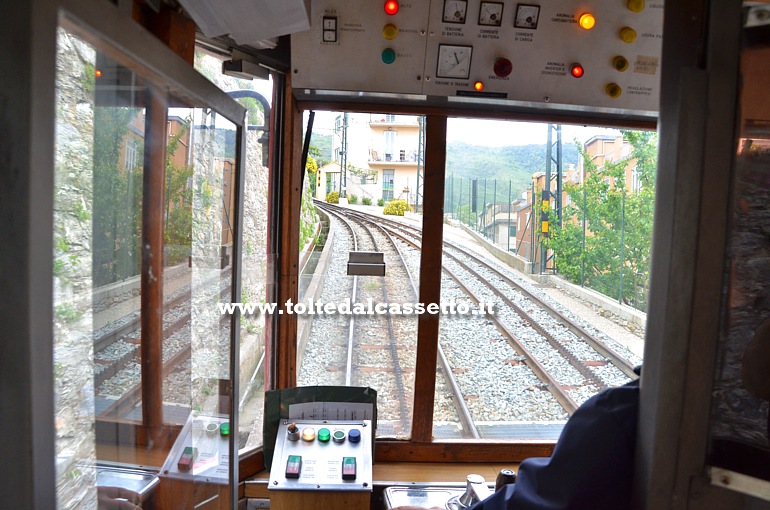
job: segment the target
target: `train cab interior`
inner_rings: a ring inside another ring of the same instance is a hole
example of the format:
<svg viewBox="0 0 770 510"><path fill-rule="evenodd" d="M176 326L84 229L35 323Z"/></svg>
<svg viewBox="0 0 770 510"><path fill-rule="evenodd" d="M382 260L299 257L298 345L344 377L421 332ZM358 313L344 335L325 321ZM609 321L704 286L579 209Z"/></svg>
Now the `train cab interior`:
<svg viewBox="0 0 770 510"><path fill-rule="evenodd" d="M639 401L627 509L770 509L770 75L770 3L643 0L498 0L31 0L0 3L0 263L0 481L0 509L382 509L406 506L466 509L513 480L522 460L550 456L570 415L599 389L639 378ZM637 321L638 350L624 360L585 325L564 326L599 352L586 362L573 348L547 341L571 363L565 376L511 325L536 322L533 303L570 275L577 294L588 274L611 289L601 302L628 312L622 329ZM536 172L525 175L522 186L482 173L489 163L465 144L484 121L500 132L543 134ZM616 145L619 163L613 166L609 150L570 149L572 132L596 128L614 132L589 139ZM615 220L587 214L606 199L622 234L601 238ZM475 244L489 246L495 264L473 269ZM611 238L621 249L597 263L602 240ZM519 285L532 294L525 305L513 297ZM449 301L463 317L442 316ZM520 317L508 320L500 311L509 305ZM485 298L498 304L484 316ZM325 161L316 145L330 145ZM643 209L647 223L632 220Z"/></svg>

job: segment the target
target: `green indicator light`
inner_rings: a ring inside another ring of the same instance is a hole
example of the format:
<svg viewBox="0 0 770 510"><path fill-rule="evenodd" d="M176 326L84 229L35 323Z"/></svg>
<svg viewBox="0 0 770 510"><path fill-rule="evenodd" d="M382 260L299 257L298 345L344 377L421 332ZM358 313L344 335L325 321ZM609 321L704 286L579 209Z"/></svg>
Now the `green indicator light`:
<svg viewBox="0 0 770 510"><path fill-rule="evenodd" d="M381 54L382 61L386 64L391 64L395 61L396 57L395 51L391 48L387 48L382 51L382 56Z"/></svg>
<svg viewBox="0 0 770 510"><path fill-rule="evenodd" d="M329 429L325 428L321 428L318 432L318 433L317 437L320 442L328 442L330 439L330 433Z"/></svg>
<svg viewBox="0 0 770 510"><path fill-rule="evenodd" d="M220 426L220 433L222 436L226 436L230 434L230 426L229 422L223 422Z"/></svg>

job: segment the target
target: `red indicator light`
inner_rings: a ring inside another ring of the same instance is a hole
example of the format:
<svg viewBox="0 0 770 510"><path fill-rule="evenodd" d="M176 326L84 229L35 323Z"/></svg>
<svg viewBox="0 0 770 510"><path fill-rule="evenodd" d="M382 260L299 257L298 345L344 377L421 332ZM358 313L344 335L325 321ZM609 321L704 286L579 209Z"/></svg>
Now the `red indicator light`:
<svg viewBox="0 0 770 510"><path fill-rule="evenodd" d="M582 65L578 64L573 64L570 68L570 72L573 77L577 78L581 78L584 74L584 69Z"/></svg>
<svg viewBox="0 0 770 510"><path fill-rule="evenodd" d="M102 75L102 74L101 70L97 69L95 69L94 73L96 78L100 78Z"/></svg>
<svg viewBox="0 0 770 510"><path fill-rule="evenodd" d="M474 83L474 89L477 91L481 91L484 89L484 85L483 82L479 81L478 81Z"/></svg>
<svg viewBox="0 0 770 510"><path fill-rule="evenodd" d="M384 8L385 12L389 15L394 15L398 12L399 8L399 6L398 1L394 0L389 0L385 2Z"/></svg>

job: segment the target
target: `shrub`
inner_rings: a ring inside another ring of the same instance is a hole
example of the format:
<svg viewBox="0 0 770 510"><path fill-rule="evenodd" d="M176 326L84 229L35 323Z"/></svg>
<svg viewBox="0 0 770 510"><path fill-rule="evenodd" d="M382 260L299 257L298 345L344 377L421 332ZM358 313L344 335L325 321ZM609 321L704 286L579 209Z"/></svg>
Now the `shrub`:
<svg viewBox="0 0 770 510"><path fill-rule="evenodd" d="M358 202L358 198L356 195L352 194L351 193L348 197L348 200L349 204L357 204Z"/></svg>
<svg viewBox="0 0 770 510"><path fill-rule="evenodd" d="M362 200L362 204L365 205L371 205L372 203L371 198L367 197L363 197Z"/></svg>
<svg viewBox="0 0 770 510"><path fill-rule="evenodd" d="M377 200L377 205L381 207L384 206L385 202L386 201L382 198L381 198Z"/></svg>
<svg viewBox="0 0 770 510"><path fill-rule="evenodd" d="M392 215L403 216L405 211L409 209L407 202L399 199L390 201L383 211L383 214Z"/></svg>
<svg viewBox="0 0 770 510"><path fill-rule="evenodd" d="M338 204L339 202L339 192L335 191L331 192L326 195L326 202L329 203L334 204Z"/></svg>

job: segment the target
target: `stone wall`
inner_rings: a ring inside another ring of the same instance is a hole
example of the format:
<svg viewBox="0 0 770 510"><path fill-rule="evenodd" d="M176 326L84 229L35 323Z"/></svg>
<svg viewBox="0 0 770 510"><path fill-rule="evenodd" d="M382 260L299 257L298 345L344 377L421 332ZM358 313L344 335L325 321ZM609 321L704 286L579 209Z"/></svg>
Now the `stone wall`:
<svg viewBox="0 0 770 510"><path fill-rule="evenodd" d="M96 508L92 317L91 306L92 282L92 233L91 225L93 172L94 74L95 50L72 35L60 31L58 39L57 64L57 108L55 162L54 228L54 350L56 453L58 509L81 509Z"/></svg>
<svg viewBox="0 0 770 510"><path fill-rule="evenodd" d="M741 371L743 356L747 345L759 325L770 317L770 297L767 291L767 284L770 280L770 211L766 205L770 192L770 148L766 147L742 152L737 161L733 203L733 218L731 236L728 247L728 281L720 346L717 361L718 365L713 400L712 434L716 436L745 440L760 446L768 446L767 423L768 403L749 394L743 386Z"/></svg>

